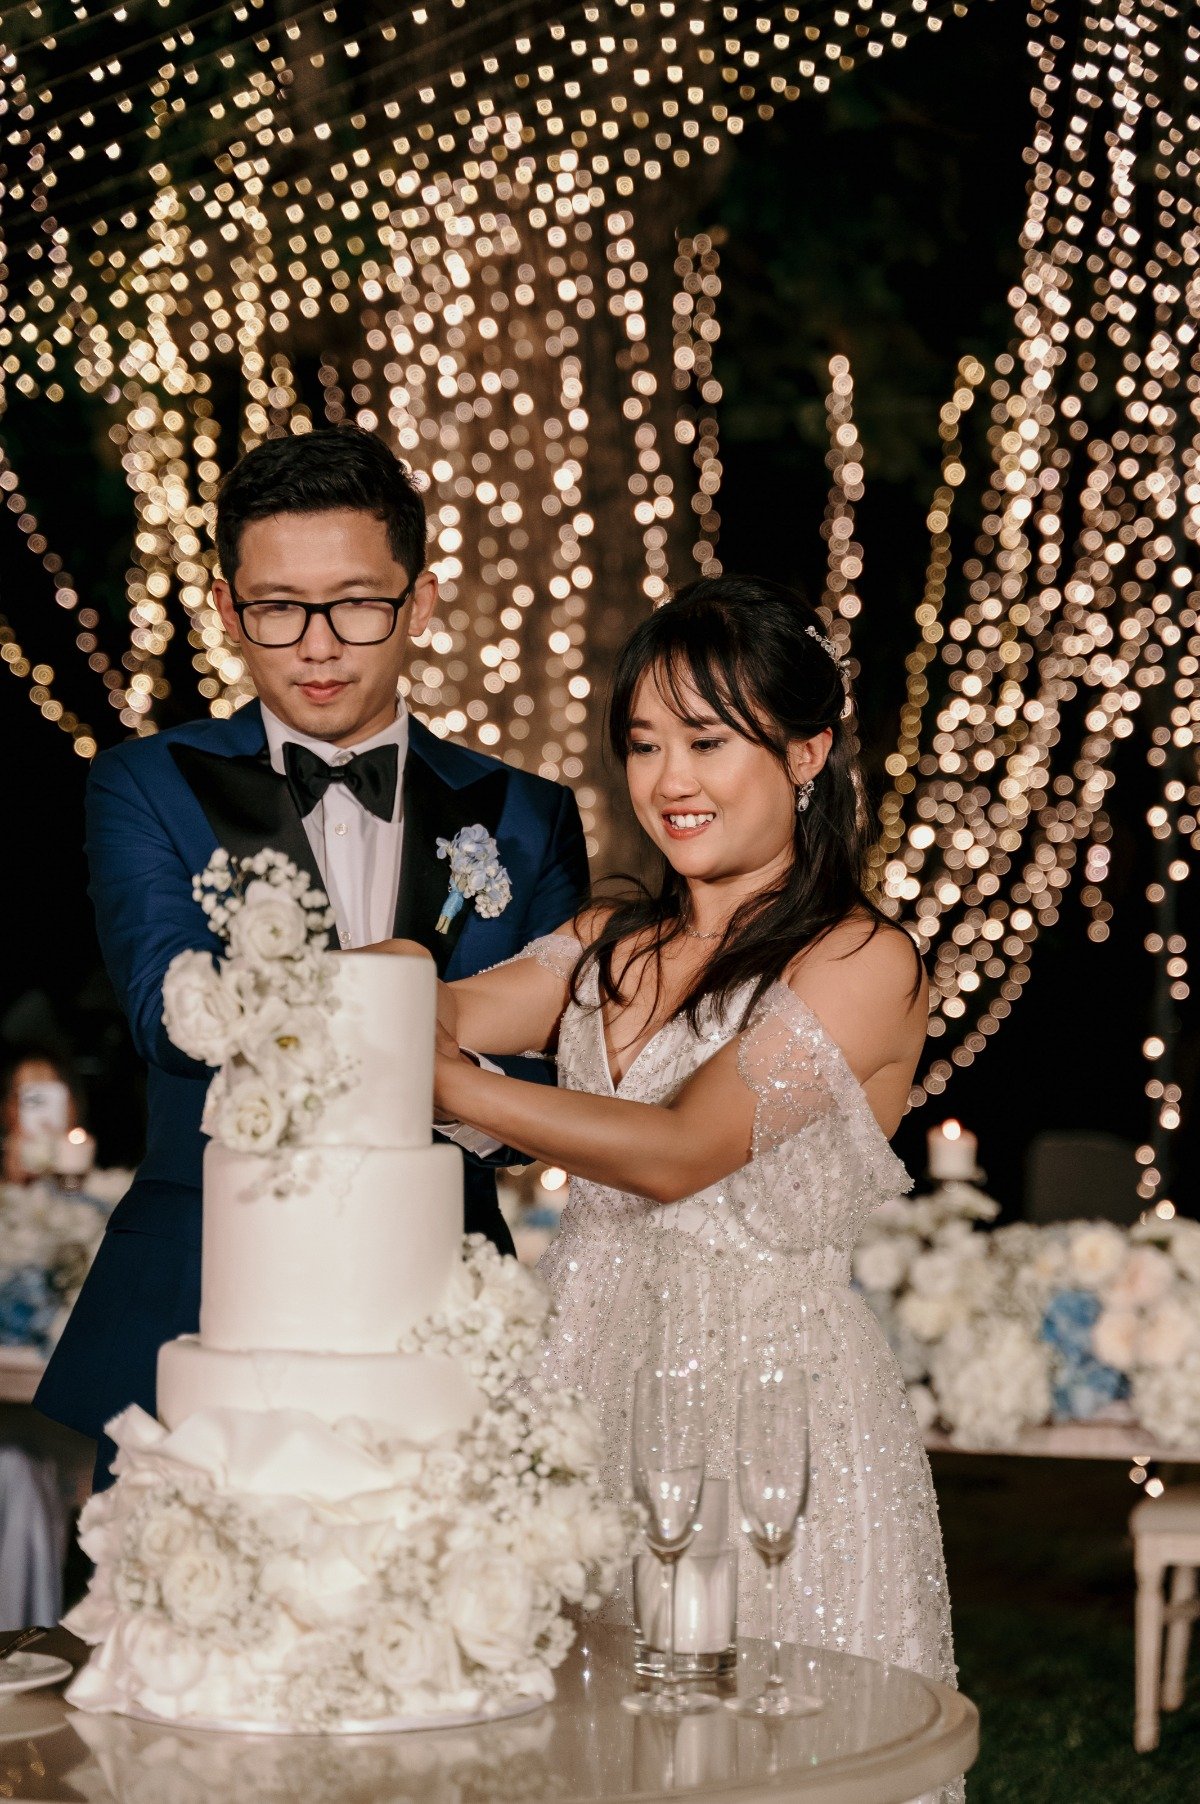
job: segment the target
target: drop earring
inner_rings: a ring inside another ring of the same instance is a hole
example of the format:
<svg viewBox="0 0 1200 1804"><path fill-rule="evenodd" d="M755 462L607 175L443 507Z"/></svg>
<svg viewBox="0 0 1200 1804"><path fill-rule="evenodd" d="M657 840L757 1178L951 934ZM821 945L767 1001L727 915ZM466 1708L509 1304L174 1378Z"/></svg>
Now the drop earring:
<svg viewBox="0 0 1200 1804"><path fill-rule="evenodd" d="M807 810L810 804L815 787L815 779L810 778L796 787L796 814L802 814Z"/></svg>

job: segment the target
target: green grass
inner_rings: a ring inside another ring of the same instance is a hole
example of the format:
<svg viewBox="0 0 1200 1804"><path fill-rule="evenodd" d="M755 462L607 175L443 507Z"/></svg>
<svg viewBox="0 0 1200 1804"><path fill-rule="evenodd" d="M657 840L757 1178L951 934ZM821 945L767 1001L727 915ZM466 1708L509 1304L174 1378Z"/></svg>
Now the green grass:
<svg viewBox="0 0 1200 1804"><path fill-rule="evenodd" d="M1181 1711L1163 1715L1160 1748L1142 1756L1132 1750L1134 1583L1127 1514L1140 1495L1119 1463L1028 1460L943 1454L934 1460L949 1575L960 1683L982 1712L982 1743L979 1759L968 1779L968 1804L1200 1804L1200 1630L1192 1647L1187 1698Z"/></svg>

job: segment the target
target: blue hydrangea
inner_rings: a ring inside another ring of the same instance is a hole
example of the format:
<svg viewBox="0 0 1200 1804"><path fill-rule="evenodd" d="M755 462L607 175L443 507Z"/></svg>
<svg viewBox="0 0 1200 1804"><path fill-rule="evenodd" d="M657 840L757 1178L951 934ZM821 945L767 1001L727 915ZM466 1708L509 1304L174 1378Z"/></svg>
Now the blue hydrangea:
<svg viewBox="0 0 1200 1804"><path fill-rule="evenodd" d="M1058 1360L1052 1376L1052 1414L1055 1420L1087 1420L1108 1405L1127 1396L1129 1391L1129 1382L1125 1375L1089 1355L1084 1355Z"/></svg>
<svg viewBox="0 0 1200 1804"><path fill-rule="evenodd" d="M47 1271L35 1266L19 1267L0 1282L0 1345L34 1346L49 1352L50 1332L58 1312L60 1300Z"/></svg>
<svg viewBox="0 0 1200 1804"><path fill-rule="evenodd" d="M1101 1301L1093 1292L1080 1290L1062 1290L1052 1297L1043 1316L1041 1338L1053 1349L1067 1356L1090 1356L1092 1329L1101 1312Z"/></svg>

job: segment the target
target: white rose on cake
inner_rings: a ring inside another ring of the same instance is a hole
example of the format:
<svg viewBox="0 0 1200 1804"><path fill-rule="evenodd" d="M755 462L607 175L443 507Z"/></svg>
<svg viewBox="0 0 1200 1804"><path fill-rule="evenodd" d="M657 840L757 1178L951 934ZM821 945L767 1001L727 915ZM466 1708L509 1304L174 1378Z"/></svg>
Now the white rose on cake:
<svg viewBox="0 0 1200 1804"><path fill-rule="evenodd" d="M222 1618L228 1619L236 1613L239 1589L232 1563L220 1549L211 1545L183 1549L170 1560L161 1578L161 1594L165 1611L180 1627L193 1630L209 1628Z"/></svg>
<svg viewBox="0 0 1200 1804"><path fill-rule="evenodd" d="M224 982L209 953L190 949L177 955L170 963L163 984L163 1020L172 1042L189 1056L212 1066L221 1065L234 1049L242 1019L242 1007L235 987Z"/></svg>
<svg viewBox="0 0 1200 1804"><path fill-rule="evenodd" d="M460 1555L446 1582L442 1598L445 1616L466 1658L490 1670L505 1672L528 1655L532 1636L534 1598L532 1577L523 1563L511 1555L486 1550L471 1558Z"/></svg>
<svg viewBox="0 0 1200 1804"><path fill-rule="evenodd" d="M260 879L251 882L247 887L240 906L232 915L229 925L229 950L232 957L241 958L254 967L272 966L282 959L297 959L308 945L309 929L304 909L282 888Z"/></svg>
<svg viewBox="0 0 1200 1804"><path fill-rule="evenodd" d="M205 1106L203 1130L235 1152L262 1153L274 1150L288 1125L289 1115L286 1098L254 1072L248 1070L242 1074L228 1077L223 1070L211 1084Z"/></svg>
<svg viewBox="0 0 1200 1804"><path fill-rule="evenodd" d="M581 1475L598 1471L601 1453L599 1430L593 1412L578 1392L556 1392L543 1398L530 1425L529 1444L543 1465L552 1471L563 1471Z"/></svg>
<svg viewBox="0 0 1200 1804"><path fill-rule="evenodd" d="M462 1667L453 1631L448 1623L438 1623L415 1611L382 1614L365 1643L362 1663L367 1676L401 1702L410 1693L423 1689L439 1692L456 1690L463 1682Z"/></svg>
<svg viewBox="0 0 1200 1804"><path fill-rule="evenodd" d="M314 1080L329 1070L335 1061L333 1043L326 1018L318 1009L310 1006L290 1007L279 998L274 997L267 1000L243 1033L240 1044L243 1055L262 1077L276 1086L285 1088L301 1080Z"/></svg>
<svg viewBox="0 0 1200 1804"><path fill-rule="evenodd" d="M196 1541L201 1526L198 1518L182 1504L169 1503L151 1509L142 1523L137 1543L139 1556L152 1570L161 1572L165 1565Z"/></svg>

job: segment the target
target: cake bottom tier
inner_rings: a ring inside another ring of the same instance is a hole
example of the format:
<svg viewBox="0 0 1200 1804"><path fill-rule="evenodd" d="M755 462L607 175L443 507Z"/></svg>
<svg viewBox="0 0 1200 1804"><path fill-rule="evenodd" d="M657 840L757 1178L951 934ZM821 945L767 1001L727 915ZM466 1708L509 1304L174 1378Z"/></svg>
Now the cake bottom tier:
<svg viewBox="0 0 1200 1804"><path fill-rule="evenodd" d="M116 1483L91 1498L81 1515L80 1540L95 1569L86 1595L64 1622L95 1650L70 1687L69 1702L82 1711L278 1733L346 1734L470 1719L554 1696L552 1672L571 1644L572 1628L558 1613L567 1590L578 1602L606 1505L584 1483L517 1490L512 1475L521 1447L532 1453L519 1412L488 1410L460 1441L420 1449L385 1427L359 1419L330 1427L308 1412L217 1408L195 1412L174 1432L134 1405L107 1424L117 1448Z"/></svg>
<svg viewBox="0 0 1200 1804"><path fill-rule="evenodd" d="M408 1442L421 1446L462 1433L477 1416L483 1399L458 1361L403 1354L340 1354L258 1350L238 1352L205 1347L197 1336L185 1336L163 1345L158 1357L157 1404L160 1420L171 1431L196 1412L217 1409L252 1411L300 1410L330 1425L348 1418L361 1418L402 1432Z"/></svg>

